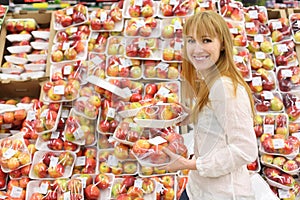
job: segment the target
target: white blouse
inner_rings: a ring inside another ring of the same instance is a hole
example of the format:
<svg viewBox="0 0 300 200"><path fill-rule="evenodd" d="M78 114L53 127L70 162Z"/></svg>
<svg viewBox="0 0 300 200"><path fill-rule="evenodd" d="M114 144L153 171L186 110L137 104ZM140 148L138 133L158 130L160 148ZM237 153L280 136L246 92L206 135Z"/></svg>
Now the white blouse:
<svg viewBox="0 0 300 200"><path fill-rule="evenodd" d="M239 85L236 92L236 96L234 96L232 80L227 77L222 77L216 81L210 91L209 100L210 104L203 108L199 115L198 123L194 127L194 159L196 159L197 170L190 171L189 175L189 179L187 187L187 194L191 200L247 200L254 199L254 194L251 187L250 177L246 165L256 159L258 154L257 142L253 127L253 119L248 95L245 89Z"/></svg>

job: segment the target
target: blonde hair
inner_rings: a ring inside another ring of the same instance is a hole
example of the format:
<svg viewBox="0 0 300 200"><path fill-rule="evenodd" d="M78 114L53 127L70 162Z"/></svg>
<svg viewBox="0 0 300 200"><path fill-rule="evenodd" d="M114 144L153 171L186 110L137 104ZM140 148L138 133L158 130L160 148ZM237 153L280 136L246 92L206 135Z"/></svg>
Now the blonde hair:
<svg viewBox="0 0 300 200"><path fill-rule="evenodd" d="M186 36L196 36L196 41L201 41L202 36L208 35L213 38L217 37L221 44L221 49L220 56L218 60L215 64L216 67L213 67L204 81L198 78L195 68L190 61L189 63L186 49L184 47L183 53L184 55L182 67L182 74L186 82L185 86L189 86L193 89L192 94L196 97L195 102L193 109L192 115L194 122L197 120L198 113L201 111L204 106L208 104L209 100L209 89L220 76L226 76L232 79L234 90L234 94L235 96L238 84L242 85L246 90L248 94L251 104L252 111L254 116L254 109L253 100L250 88L243 78L236 66L233 59L233 43L231 34L227 25L224 19L218 14L212 11L204 11L196 14L188 18L186 22L182 33ZM191 91L190 89L186 89L183 91ZM186 46L186 39L184 44L186 48Z"/></svg>

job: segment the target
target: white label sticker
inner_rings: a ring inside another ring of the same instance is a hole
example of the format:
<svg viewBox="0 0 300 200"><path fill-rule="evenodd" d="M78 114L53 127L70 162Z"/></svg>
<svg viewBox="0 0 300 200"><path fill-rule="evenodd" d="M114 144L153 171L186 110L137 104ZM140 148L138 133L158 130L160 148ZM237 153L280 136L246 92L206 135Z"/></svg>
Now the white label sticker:
<svg viewBox="0 0 300 200"><path fill-rule="evenodd" d="M269 124L264 124L263 127L264 132L263 130L264 133L268 133L273 135L274 133L274 125Z"/></svg>
<svg viewBox="0 0 300 200"><path fill-rule="evenodd" d="M5 199L9 197L0 195L0 199Z"/></svg>
<svg viewBox="0 0 300 200"><path fill-rule="evenodd" d="M248 13L250 18L253 19L258 19L258 14L257 10L249 10Z"/></svg>
<svg viewBox="0 0 300 200"><path fill-rule="evenodd" d="M26 120L33 121L31 120L36 120L36 111L33 111L31 110L27 112L27 115Z"/></svg>
<svg viewBox="0 0 300 200"><path fill-rule="evenodd" d="M71 194L69 190L67 193L66 191L63 195L63 199L66 200L71 200L71 195L69 194Z"/></svg>
<svg viewBox="0 0 300 200"><path fill-rule="evenodd" d="M264 39L263 35L255 35L254 37L254 41L259 42L263 42L264 40Z"/></svg>
<svg viewBox="0 0 300 200"><path fill-rule="evenodd" d="M121 58L119 59L121 63L122 68L123 67L128 67L132 66L132 63L130 59Z"/></svg>
<svg viewBox="0 0 300 200"><path fill-rule="evenodd" d="M13 157L17 152L18 151L11 148L10 148L6 150L3 155L4 159L9 159Z"/></svg>
<svg viewBox="0 0 300 200"><path fill-rule="evenodd" d="M93 39L97 39L99 34L100 33L94 32L92 32L91 37Z"/></svg>
<svg viewBox="0 0 300 200"><path fill-rule="evenodd" d="M135 25L136 25L137 28L144 27L145 25L145 21L143 20L137 20Z"/></svg>
<svg viewBox="0 0 300 200"><path fill-rule="evenodd" d="M297 20L296 25L299 29L300 27L300 20Z"/></svg>
<svg viewBox="0 0 300 200"><path fill-rule="evenodd" d="M255 27L255 24L252 22L246 22L245 25L246 28L251 28Z"/></svg>
<svg viewBox="0 0 300 200"><path fill-rule="evenodd" d="M78 31L78 28L76 27L72 27L70 31L72 33L74 33Z"/></svg>
<svg viewBox="0 0 300 200"><path fill-rule="evenodd" d="M177 5L178 4L177 0L170 0L169 3L171 5Z"/></svg>
<svg viewBox="0 0 300 200"><path fill-rule="evenodd" d="M113 143L115 140L113 136L109 136L108 141L109 143Z"/></svg>
<svg viewBox="0 0 300 200"><path fill-rule="evenodd" d="M129 122L129 126L130 128L134 128L138 127L138 124L134 123L131 122L130 124Z"/></svg>
<svg viewBox="0 0 300 200"><path fill-rule="evenodd" d="M49 185L48 183L42 183L39 188L39 193L43 194L47 194L48 189Z"/></svg>
<svg viewBox="0 0 300 200"><path fill-rule="evenodd" d="M55 167L57 164L59 160L59 158L54 156L51 156L50 158L50 162L49 167Z"/></svg>
<svg viewBox="0 0 300 200"><path fill-rule="evenodd" d="M66 14L68 15L72 15L73 13L73 8L71 7L66 9Z"/></svg>
<svg viewBox="0 0 300 200"><path fill-rule="evenodd" d="M42 118L46 117L49 111L49 109L47 109L43 110L43 111L40 115L41 119Z"/></svg>
<svg viewBox="0 0 300 200"><path fill-rule="evenodd" d="M96 65L97 65L103 62L103 60L98 56L93 57L90 61L91 61Z"/></svg>
<svg viewBox="0 0 300 200"><path fill-rule="evenodd" d="M181 42L175 42L174 45L174 50L181 50L182 48L183 43Z"/></svg>
<svg viewBox="0 0 300 200"><path fill-rule="evenodd" d="M265 59L266 57L265 53L263 52L255 52L255 57L258 59Z"/></svg>
<svg viewBox="0 0 300 200"><path fill-rule="evenodd" d="M238 63L243 63L244 60L242 56L238 56L234 55L234 61Z"/></svg>
<svg viewBox="0 0 300 200"><path fill-rule="evenodd" d="M107 14L104 10L104 12L101 12L100 17L100 21L102 22L106 20L107 20Z"/></svg>
<svg viewBox="0 0 300 200"><path fill-rule="evenodd" d="M280 149L284 147L284 139L272 139L273 145L274 145L274 149Z"/></svg>
<svg viewBox="0 0 300 200"><path fill-rule="evenodd" d="M141 40L138 42L138 46L141 50L141 48L145 48L146 46L146 41L145 40Z"/></svg>
<svg viewBox="0 0 300 200"><path fill-rule="evenodd" d="M1 129L8 129L12 128L12 124L2 124L1 127Z"/></svg>
<svg viewBox="0 0 300 200"><path fill-rule="evenodd" d="M67 109L63 109L61 115L62 118L68 118L69 114L69 110Z"/></svg>
<svg viewBox="0 0 300 200"><path fill-rule="evenodd" d="M160 136L156 136L156 137L149 139L148 142L153 145L157 145L167 142L167 140L166 140Z"/></svg>
<svg viewBox="0 0 300 200"><path fill-rule="evenodd" d="M174 31L175 31L179 29L183 29L183 28L180 21L178 20L177 19L174 23Z"/></svg>
<svg viewBox="0 0 300 200"><path fill-rule="evenodd" d="M234 3L229 3L229 6L233 8L238 8L238 5Z"/></svg>
<svg viewBox="0 0 300 200"><path fill-rule="evenodd" d="M209 6L209 2L202 2L204 3L199 3L199 7L204 8L208 8Z"/></svg>
<svg viewBox="0 0 300 200"><path fill-rule="evenodd" d="M155 191L158 193L160 193L164 191L164 187L162 183L158 182L157 181Z"/></svg>
<svg viewBox="0 0 300 200"><path fill-rule="evenodd" d="M263 91L263 95L265 99L266 100L270 100L274 98L274 96L272 92L270 91Z"/></svg>
<svg viewBox="0 0 300 200"><path fill-rule="evenodd" d="M134 3L135 6L143 6L143 0L135 0Z"/></svg>
<svg viewBox="0 0 300 200"><path fill-rule="evenodd" d="M80 127L75 130L77 131L74 131L74 134L75 140L79 140L83 138L84 136L84 131L80 128L82 127Z"/></svg>
<svg viewBox="0 0 300 200"><path fill-rule="evenodd" d="M86 162L86 156L78 156L75 163L75 166L85 166Z"/></svg>
<svg viewBox="0 0 300 200"><path fill-rule="evenodd" d="M58 139L60 135L60 132L58 131L53 131L51 135L51 139Z"/></svg>
<svg viewBox="0 0 300 200"><path fill-rule="evenodd" d="M59 86L55 86L53 87L54 93L55 94L63 95L64 93L65 86L63 85L57 85Z"/></svg>
<svg viewBox="0 0 300 200"><path fill-rule="evenodd" d="M236 28L230 28L230 33L234 34L238 34L238 29Z"/></svg>
<svg viewBox="0 0 300 200"><path fill-rule="evenodd" d="M72 65L65 65L64 68L64 73L63 71L64 75L70 75L72 70Z"/></svg>
<svg viewBox="0 0 300 200"><path fill-rule="evenodd" d="M10 197L15 198L20 198L22 194L23 189L21 187L13 186L10 194Z"/></svg>
<svg viewBox="0 0 300 200"><path fill-rule="evenodd" d="M154 67L157 68L158 68L162 70L163 71L167 71L167 70L169 66L169 64L168 63L160 62L159 64Z"/></svg>
<svg viewBox="0 0 300 200"><path fill-rule="evenodd" d="M296 101L295 104L296 108L299 109L300 109L300 101Z"/></svg>
<svg viewBox="0 0 300 200"><path fill-rule="evenodd" d="M253 77L252 80L252 85L255 86L261 86L262 84L262 80L260 76L256 76L258 77Z"/></svg>
<svg viewBox="0 0 300 200"><path fill-rule="evenodd" d="M80 179L82 184L82 188L86 188L86 183L87 177L78 177L78 179Z"/></svg>
<svg viewBox="0 0 300 200"><path fill-rule="evenodd" d="M118 162L119 162L117 158L113 155L109 155L108 157L107 164L112 167L114 167L118 166Z"/></svg>
<svg viewBox="0 0 300 200"><path fill-rule="evenodd" d="M70 48L70 43L68 42L63 42L62 50L64 51Z"/></svg>
<svg viewBox="0 0 300 200"><path fill-rule="evenodd" d="M109 107L107 113L107 117L114 118L116 113L114 108Z"/></svg>
<svg viewBox="0 0 300 200"><path fill-rule="evenodd" d="M291 70L289 69L284 69L280 71L282 72L280 73L284 76L282 77L292 77L293 74Z"/></svg>
<svg viewBox="0 0 300 200"><path fill-rule="evenodd" d="M282 27L282 23L279 21L275 21L273 22L272 23L272 27L274 30L279 29L283 28Z"/></svg>
<svg viewBox="0 0 300 200"><path fill-rule="evenodd" d="M123 88L122 91L122 96L123 98L127 98L132 96L132 94L131 90L127 87L125 88Z"/></svg>
<svg viewBox="0 0 300 200"><path fill-rule="evenodd" d="M279 189L278 190L278 194L280 199L286 198L290 198L290 195L289 190Z"/></svg>
<svg viewBox="0 0 300 200"><path fill-rule="evenodd" d="M278 44L276 45L279 52L284 52L282 53L287 52L288 52L288 48L286 44Z"/></svg>
<svg viewBox="0 0 300 200"><path fill-rule="evenodd" d="M143 180L139 178L135 180L134 183L134 187L141 189L142 188Z"/></svg>
<svg viewBox="0 0 300 200"><path fill-rule="evenodd" d="M161 87L157 92L158 95L166 96L167 95L170 93L170 90L165 87Z"/></svg>
<svg viewBox="0 0 300 200"><path fill-rule="evenodd" d="M292 133L292 136L296 137L296 139L297 137L300 142L300 132L295 132L297 133Z"/></svg>

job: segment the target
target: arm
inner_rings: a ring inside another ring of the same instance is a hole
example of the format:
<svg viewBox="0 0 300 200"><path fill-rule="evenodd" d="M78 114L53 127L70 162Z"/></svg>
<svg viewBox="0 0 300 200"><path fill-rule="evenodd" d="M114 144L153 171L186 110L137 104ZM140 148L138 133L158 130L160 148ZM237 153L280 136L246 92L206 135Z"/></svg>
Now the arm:
<svg viewBox="0 0 300 200"><path fill-rule="evenodd" d="M233 89L231 82L226 81L218 81L212 89L210 94L211 106L219 123L227 136L228 145L216 151L213 155L196 158L196 167L201 176L208 177L215 177L224 175L234 171L242 166L255 160L258 154L256 137L253 128L252 114L247 93L246 93L242 87L237 89L236 97L233 96L232 88Z"/></svg>

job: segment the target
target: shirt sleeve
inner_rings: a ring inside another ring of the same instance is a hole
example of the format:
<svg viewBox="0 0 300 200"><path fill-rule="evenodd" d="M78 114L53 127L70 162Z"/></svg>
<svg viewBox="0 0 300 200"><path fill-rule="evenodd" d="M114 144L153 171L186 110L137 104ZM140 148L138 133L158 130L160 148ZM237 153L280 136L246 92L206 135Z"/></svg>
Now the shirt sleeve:
<svg viewBox="0 0 300 200"><path fill-rule="evenodd" d="M228 80L223 80L219 80L215 83L210 92L210 105L218 122L224 131L222 137L225 139L224 146L218 149L215 149L213 153L208 156L198 157L196 160L196 167L202 177L218 177L230 173L255 160L258 155L258 151L257 142L253 127L253 121L251 108L248 95L246 91L242 86L238 86L236 96L234 96L232 82ZM227 145L225 144L227 139Z"/></svg>

